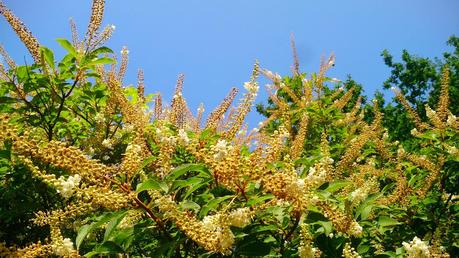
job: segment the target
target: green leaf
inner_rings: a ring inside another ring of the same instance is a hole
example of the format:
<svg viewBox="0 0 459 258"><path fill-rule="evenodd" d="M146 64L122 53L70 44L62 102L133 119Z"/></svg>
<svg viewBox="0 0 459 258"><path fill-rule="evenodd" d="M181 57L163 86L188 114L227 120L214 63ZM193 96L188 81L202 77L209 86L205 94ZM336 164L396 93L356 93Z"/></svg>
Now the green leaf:
<svg viewBox="0 0 459 258"><path fill-rule="evenodd" d="M275 232L279 229L278 228L276 225L270 224L272 225L258 225L254 227L249 231L252 233L258 233L271 232Z"/></svg>
<svg viewBox="0 0 459 258"><path fill-rule="evenodd" d="M383 227L388 227L397 225L401 223L394 219L386 216L380 216L378 220L379 225Z"/></svg>
<svg viewBox="0 0 459 258"><path fill-rule="evenodd" d="M109 240L113 232L121 221L125 216L127 212L128 211L125 211L112 218L108 224L107 223L106 229L104 235L104 241L105 241Z"/></svg>
<svg viewBox="0 0 459 258"><path fill-rule="evenodd" d="M352 183L348 182L349 181L337 181L329 184L325 191L331 192L332 193Z"/></svg>
<svg viewBox="0 0 459 258"><path fill-rule="evenodd" d="M205 166L206 165L200 164L185 164L178 167L171 171L171 173L166 177L166 181L173 181L182 175L190 171L202 172L203 173L207 175L210 175Z"/></svg>
<svg viewBox="0 0 459 258"><path fill-rule="evenodd" d="M0 96L0 103L5 104L9 104L14 103L17 101L14 98L6 96Z"/></svg>
<svg viewBox="0 0 459 258"><path fill-rule="evenodd" d="M41 51L42 51L45 62L46 62L53 70L55 66L54 61L54 56L53 52L49 49L45 47L41 47Z"/></svg>
<svg viewBox="0 0 459 258"><path fill-rule="evenodd" d="M239 257L240 256L247 256L251 257L264 256L268 255L271 251L272 244L270 243L265 243L261 241L256 239L256 240L249 241L245 240L243 242L236 251Z"/></svg>
<svg viewBox="0 0 459 258"><path fill-rule="evenodd" d="M90 224L82 226L78 232L78 234L76 238L76 245L78 249L86 236L93 231L98 228L99 228L114 217L118 216L120 213L124 213L126 211L120 211L122 212L108 213L104 214L98 217L97 217L96 221Z"/></svg>
<svg viewBox="0 0 459 258"><path fill-rule="evenodd" d="M99 64L103 64L103 65L107 64L111 64L115 63L115 60L112 58L106 57L102 57L100 58L95 58L89 61L84 63L85 66L91 66Z"/></svg>
<svg viewBox="0 0 459 258"><path fill-rule="evenodd" d="M200 183L194 185L189 189L188 189L183 198L183 199L187 199L193 192L199 189L204 186L208 185L212 180L213 179L208 179Z"/></svg>
<svg viewBox="0 0 459 258"><path fill-rule="evenodd" d="M90 252L85 255L87 257L91 257L98 254L117 254L124 253L124 251L121 246L112 241L107 241L105 242L104 242L99 246L96 247L95 250Z"/></svg>
<svg viewBox="0 0 459 258"><path fill-rule="evenodd" d="M76 57L77 55L77 53L73 45L67 40L63 38L57 38L56 41L73 56Z"/></svg>
<svg viewBox="0 0 459 258"><path fill-rule="evenodd" d="M201 206L198 204L192 201L186 200L182 202L181 202L179 206L183 209L194 210L196 212L198 212L200 210Z"/></svg>
<svg viewBox="0 0 459 258"><path fill-rule="evenodd" d="M149 165L149 164L157 159L156 156L151 156L143 160L141 167L142 169ZM103 91L104 93L105 96L105 91Z"/></svg>
<svg viewBox="0 0 459 258"><path fill-rule="evenodd" d="M171 188L172 190L176 190L187 187L196 185L202 182L203 180L202 178L196 177L192 177L184 180L175 180Z"/></svg>
<svg viewBox="0 0 459 258"><path fill-rule="evenodd" d="M321 226L322 226L323 230L323 232L325 235L329 235L332 231L333 228L332 223L333 222L328 221L318 221L314 223L310 223L313 224L317 224ZM317 230L318 233L321 229L318 229L320 230Z"/></svg>
<svg viewBox="0 0 459 258"><path fill-rule="evenodd" d="M104 54L109 53L113 54L114 53L112 49L111 49L107 47L103 46L101 47L100 47L94 50L90 53L90 55L94 55L97 56L99 54Z"/></svg>
<svg viewBox="0 0 459 258"><path fill-rule="evenodd" d="M235 197L232 195L226 195L228 196L219 197L212 200L208 202L208 204L202 208L199 214L199 216L201 216L202 217L207 215L209 211L214 209L222 202L226 200Z"/></svg>
<svg viewBox="0 0 459 258"><path fill-rule="evenodd" d="M260 196L256 196L252 198L251 197L247 203L248 206L254 206L254 205L266 202L266 201L271 199L274 198L274 195L270 194L265 194L267 195Z"/></svg>
<svg viewBox="0 0 459 258"><path fill-rule="evenodd" d="M83 225L78 231L78 233L76 239L76 246L78 250L79 248L82 243L84 239L92 230L92 228L90 224L86 224L88 225Z"/></svg>
<svg viewBox="0 0 459 258"><path fill-rule="evenodd" d="M136 191L138 193L139 193L146 190L161 190L165 192L168 192L169 189L167 185L163 182L156 181L158 180L154 178L150 178L145 181L137 186Z"/></svg>

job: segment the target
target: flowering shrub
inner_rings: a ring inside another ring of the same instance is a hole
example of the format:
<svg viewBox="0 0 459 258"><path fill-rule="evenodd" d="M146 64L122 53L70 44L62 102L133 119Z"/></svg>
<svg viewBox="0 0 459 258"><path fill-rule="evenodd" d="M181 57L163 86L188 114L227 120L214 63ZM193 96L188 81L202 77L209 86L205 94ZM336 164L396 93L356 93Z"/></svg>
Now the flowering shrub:
<svg viewBox="0 0 459 258"><path fill-rule="evenodd" d="M56 61L52 51L42 46L16 17L1 3L0 10L32 54L36 63L29 66L17 66L1 48L1 53L8 67L0 66L0 95L2 102L0 117L1 177L3 190L13 191L9 175L21 174L45 185L46 191L38 196L52 195L52 199L33 211L32 223L24 222L28 228L37 227L44 233L38 236L23 232L27 239L19 241L13 237L0 246L0 256L17 257L58 256L69 257L115 255L130 257L252 257L257 256L288 257L449 257L458 251L458 224L457 185L459 122L449 110L449 69L444 66L441 96L435 109L426 106L428 120L424 122L395 88L398 97L417 127L412 132L419 147L407 152L401 143L391 141L381 122L383 116L377 100L373 102L370 123L365 117L360 95L354 104L355 91L333 86L340 81L326 77L326 72L334 63L333 56L321 64L319 72L308 76L295 67L293 76L284 78L256 64L248 82L244 83L245 92L236 107L230 108L238 90L233 88L219 106L203 122L204 107L200 107L194 115L181 92L185 78L180 75L170 106L163 105L161 94L144 96L143 72L139 72L137 87L124 86L123 79L127 68L129 51L124 47L116 63L113 51L101 44L112 35L114 25L100 30L105 1L94 0L90 24L83 40L79 40L72 23L72 42L62 39L57 40L68 52L61 61ZM243 120L253 106L259 87L257 80L261 74L269 79L270 105L266 113L269 117L249 132Z"/></svg>

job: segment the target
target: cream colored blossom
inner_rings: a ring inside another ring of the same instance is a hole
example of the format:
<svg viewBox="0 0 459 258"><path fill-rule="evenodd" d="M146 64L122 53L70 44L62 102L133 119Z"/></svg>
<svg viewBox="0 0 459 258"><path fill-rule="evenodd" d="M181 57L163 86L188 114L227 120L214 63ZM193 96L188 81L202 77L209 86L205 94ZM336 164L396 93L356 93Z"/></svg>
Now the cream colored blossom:
<svg viewBox="0 0 459 258"><path fill-rule="evenodd" d="M61 194L64 198L70 198L73 194L75 190L75 189L79 184L81 180L81 177L77 174L73 176L69 176L67 180L62 176L55 183L56 189L57 187L57 192Z"/></svg>
<svg viewBox="0 0 459 258"><path fill-rule="evenodd" d="M298 253L300 258L314 258L315 256L316 251L317 253L317 248L314 248L309 245L305 245L307 246L299 246L298 249Z"/></svg>
<svg viewBox="0 0 459 258"><path fill-rule="evenodd" d="M178 134L178 136L179 142L183 144L184 145L186 145L190 143L191 141L188 136L185 130L183 129L179 129Z"/></svg>
<svg viewBox="0 0 459 258"><path fill-rule="evenodd" d="M249 92L253 94L256 94L258 92L259 88L258 83L254 82L245 82L244 84L244 88Z"/></svg>
<svg viewBox="0 0 459 258"><path fill-rule="evenodd" d="M102 145L106 148L109 149L113 149L113 141L110 139L105 139L102 141Z"/></svg>
<svg viewBox="0 0 459 258"><path fill-rule="evenodd" d="M450 113L448 116L447 121L447 125L449 126L453 126L456 122L457 121L457 117L454 115Z"/></svg>
<svg viewBox="0 0 459 258"><path fill-rule="evenodd" d="M363 228L355 221L353 221L349 229L349 234L354 236L357 237L361 237L363 233Z"/></svg>
<svg viewBox="0 0 459 258"><path fill-rule="evenodd" d="M309 172L308 170L308 175L306 176L306 180L312 185L319 185L323 183L325 181L326 177L326 171L323 167L319 167L317 170L316 167L310 167Z"/></svg>
<svg viewBox="0 0 459 258"><path fill-rule="evenodd" d="M61 256L70 256L73 252L74 251L73 242L68 238L64 238L62 242L58 243L54 243L52 247L56 255Z"/></svg>
<svg viewBox="0 0 459 258"><path fill-rule="evenodd" d="M217 160L220 160L224 158L232 148L232 146L230 146L226 140L221 139L219 140L218 140L217 144L211 147L214 153L213 157Z"/></svg>
<svg viewBox="0 0 459 258"><path fill-rule="evenodd" d="M428 244L417 237L414 237L412 241L408 243L407 242L403 242L402 244L405 249L407 253L407 257L410 258L426 258L431 257Z"/></svg>
<svg viewBox="0 0 459 258"><path fill-rule="evenodd" d="M251 217L251 212L249 208L240 208L236 210L235 210L229 214L228 219L230 225L241 228L247 226L249 223L250 225Z"/></svg>

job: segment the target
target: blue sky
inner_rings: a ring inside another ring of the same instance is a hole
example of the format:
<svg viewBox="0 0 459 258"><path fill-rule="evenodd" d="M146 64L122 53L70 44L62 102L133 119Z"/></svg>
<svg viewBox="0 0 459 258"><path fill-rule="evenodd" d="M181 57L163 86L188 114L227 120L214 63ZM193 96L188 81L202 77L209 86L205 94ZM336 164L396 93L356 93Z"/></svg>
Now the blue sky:
<svg viewBox="0 0 459 258"><path fill-rule="evenodd" d="M388 0L310 1L250 0L214 1L192 0L183 1L173 0L135 0L129 1L107 0L104 24L116 24L116 31L107 45L118 52L124 44L130 49L130 63L127 74L126 82L134 84L138 67L144 69L147 93L161 91L167 100L171 98L178 73L185 73L184 94L193 110L201 101L205 103L206 111L211 111L233 86L241 88L243 83L249 79L254 60L258 59L263 67L284 75L290 74L292 61L289 35L294 32L299 55L301 70L306 72L317 71L321 56L335 52L337 65L330 71L329 76L345 79L347 74L351 74L355 80L363 84L367 94L371 96L376 89L381 89L382 83L389 75L389 69L384 65L379 53L386 48L398 58L403 48L419 56L434 57L449 49L445 43L450 34L459 36L459 0ZM5 4L25 22L42 44L54 49L60 48L53 39L61 37L70 38L69 17L73 17L78 25L80 35L84 34L90 13L91 0L70 1L48 0L4 0ZM0 41L18 63L23 63L26 51L4 19L0 19ZM251 126L255 125L259 117L252 113L249 118ZM264 100L266 95L262 86L257 102Z"/></svg>

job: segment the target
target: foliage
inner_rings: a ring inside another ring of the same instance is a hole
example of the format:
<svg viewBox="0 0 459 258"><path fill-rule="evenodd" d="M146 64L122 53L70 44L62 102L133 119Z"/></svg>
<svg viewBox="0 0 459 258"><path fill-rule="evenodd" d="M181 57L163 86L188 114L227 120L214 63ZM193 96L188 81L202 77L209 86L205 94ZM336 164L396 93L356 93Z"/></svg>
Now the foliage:
<svg viewBox="0 0 459 258"><path fill-rule="evenodd" d="M137 257L339 257L446 257L459 251L457 187L459 122L450 107L449 84L455 75L448 66L444 66L435 111L426 105L426 114L414 112L402 93L396 94L416 128L409 149L389 137L390 128L384 128L381 103L374 101L371 106L371 116L364 117L370 106L362 107L361 87L350 78L342 86L338 80L326 77L326 71L334 65L334 56L322 61L319 72L308 76L295 66L293 77L282 77L255 64L251 77L244 85L245 93L236 107L229 109L237 92L233 89L219 106L202 123L203 107L194 114L190 111L182 94L184 76L179 76L174 96L169 106L162 105L161 94L145 96L142 71L136 87L124 85L123 78L127 68L128 50L124 47L117 65L112 50L101 45L111 34L113 26L99 31L105 1L95 0L88 30L83 40L79 40L74 25L72 42L62 39L57 40L68 52L59 62L46 47L27 44L31 32L22 37L37 62L31 65L18 66L1 50L9 69L0 66L0 127L1 233L0 256L17 257L57 256L70 257L118 256ZM248 131L243 119L253 105L259 88L257 80L261 73L271 80L269 105L257 108L268 117L258 128ZM0 11L11 24L19 20L1 3ZM21 195L25 188L30 195Z"/></svg>
<svg viewBox="0 0 459 258"><path fill-rule="evenodd" d="M454 50L451 52L445 52L442 59L437 58L433 60L426 58L414 56L405 49L401 56L401 62L395 62L393 56L386 50L382 51L382 56L386 65L391 68L391 75L384 83L384 89L395 87L400 90L410 105L420 114L423 121L427 120L425 113L425 105L434 106L438 101L441 94L441 71L444 66L449 67L450 73L449 93L452 100L459 98L459 37L451 36L447 42ZM402 141L411 140L409 131L415 127L410 120L402 104L397 100L384 107L385 118L384 119L384 127L392 128L390 135L392 139ZM453 114L459 113L459 103L452 101L449 108Z"/></svg>

